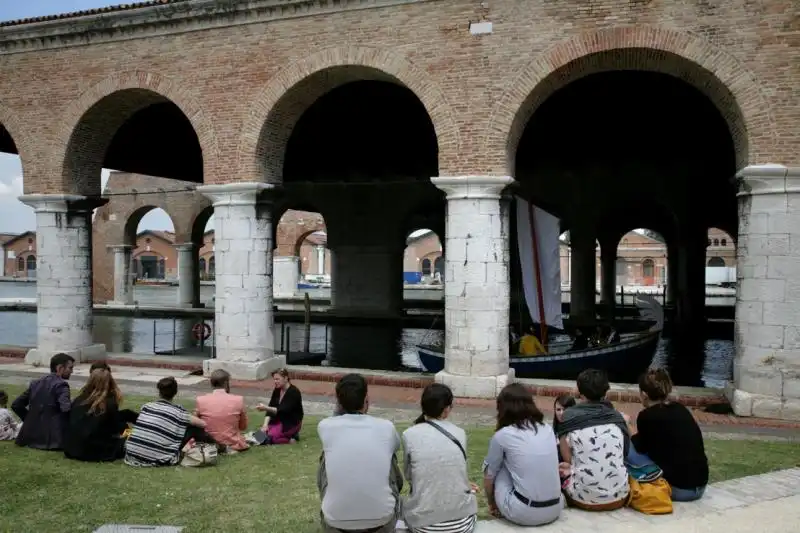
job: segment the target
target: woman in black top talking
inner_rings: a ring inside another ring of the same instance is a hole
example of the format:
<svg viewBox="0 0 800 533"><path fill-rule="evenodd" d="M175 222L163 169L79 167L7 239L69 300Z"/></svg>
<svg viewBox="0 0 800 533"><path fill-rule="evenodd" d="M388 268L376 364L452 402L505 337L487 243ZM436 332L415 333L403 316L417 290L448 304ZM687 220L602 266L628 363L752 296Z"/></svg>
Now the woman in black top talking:
<svg viewBox="0 0 800 533"><path fill-rule="evenodd" d="M677 501L692 501L700 499L704 494L709 476L708 461L705 453L702 433L691 412L684 406L668 399L672 389L672 383L668 372L663 369L650 369L640 378L639 385L642 402L645 408L637 416L637 432L631 439L630 459L641 464L642 456L646 456L662 469L664 478L672 486L672 500Z"/></svg>

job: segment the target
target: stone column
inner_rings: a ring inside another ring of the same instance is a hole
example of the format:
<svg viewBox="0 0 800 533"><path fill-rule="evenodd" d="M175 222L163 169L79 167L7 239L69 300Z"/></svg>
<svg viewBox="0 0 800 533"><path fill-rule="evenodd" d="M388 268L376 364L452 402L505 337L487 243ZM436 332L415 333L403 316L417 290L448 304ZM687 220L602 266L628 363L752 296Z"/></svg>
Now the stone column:
<svg viewBox="0 0 800 533"><path fill-rule="evenodd" d="M666 306L674 306L677 293L678 293L679 274L678 263L678 250L676 246L670 242L667 246L667 273L666 302Z"/></svg>
<svg viewBox="0 0 800 533"><path fill-rule="evenodd" d="M132 253L133 247L130 245L112 245L107 248L111 249L114 255L114 298L112 304L117 305L134 305L133 275L131 270L132 262Z"/></svg>
<svg viewBox="0 0 800 533"><path fill-rule="evenodd" d="M788 167L781 165L759 165L744 168L737 176L740 182L739 203L739 237L737 243L737 272L738 284L735 321L735 343L734 382L727 392L736 415L800 420L800 313L800 167Z"/></svg>
<svg viewBox="0 0 800 533"><path fill-rule="evenodd" d="M404 246L402 242L394 242L388 234L380 236L387 240L379 243L366 241L351 228L350 234L353 244L341 242L346 238L337 238L332 244L329 236L329 246L332 250L331 273L331 308L337 315L358 316L381 316L398 317L403 309L403 290L402 267Z"/></svg>
<svg viewBox="0 0 800 533"><path fill-rule="evenodd" d="M465 397L494 398L514 375L509 369L509 304L510 286L509 271L509 203L501 201L502 191L514 181L509 177L477 176L432 178L432 183L447 194L446 248L445 265L445 326L446 330L445 369L436 375L436 380L451 387L456 396Z"/></svg>
<svg viewBox="0 0 800 533"><path fill-rule="evenodd" d="M199 307L199 280L197 250L194 243L185 243L175 245L177 256L178 283L177 300L176 302L179 307Z"/></svg>
<svg viewBox="0 0 800 533"><path fill-rule="evenodd" d="M83 196L39 194L22 195L19 200L33 208L36 214L37 232L37 347L29 351L26 357L26 363L38 366L48 366L51 357L58 352L68 353L78 362L106 358L106 345L93 343L92 275L91 266L91 216L93 209L108 201L89 199Z"/></svg>
<svg viewBox="0 0 800 533"><path fill-rule="evenodd" d="M601 244L601 301L604 305L606 314L609 319L614 316L614 312L616 305L616 274L617 252L617 238L605 238Z"/></svg>
<svg viewBox="0 0 800 533"><path fill-rule="evenodd" d="M589 228L575 227L570 230L571 261L570 292L570 322L581 324L593 321L595 317L596 293L596 241L593 234Z"/></svg>
<svg viewBox="0 0 800 533"><path fill-rule="evenodd" d="M203 362L206 375L216 369L226 369L235 379L258 380L265 379L275 370L285 365L285 357L276 355L273 326L272 257L273 253L271 207L266 196L273 192L275 185L263 183L234 183L223 185L198 186L198 191L211 199L214 205L216 278L215 289L215 332L216 358Z"/></svg>
<svg viewBox="0 0 800 533"><path fill-rule="evenodd" d="M300 258L296 256L285 256L281 257L274 257L273 262L273 293L275 298L289 298L295 296L300 275Z"/></svg>

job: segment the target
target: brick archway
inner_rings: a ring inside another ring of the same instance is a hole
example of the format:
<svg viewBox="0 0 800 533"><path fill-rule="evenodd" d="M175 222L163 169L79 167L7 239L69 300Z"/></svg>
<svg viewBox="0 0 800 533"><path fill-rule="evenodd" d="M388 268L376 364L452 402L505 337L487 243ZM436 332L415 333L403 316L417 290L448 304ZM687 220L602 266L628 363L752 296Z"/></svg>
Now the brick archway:
<svg viewBox="0 0 800 533"><path fill-rule="evenodd" d="M138 70L117 73L90 87L71 103L61 117L57 127L58 135L56 148L64 151L56 154L54 161L62 163L62 168L58 169L61 175L60 191L82 194L99 194L99 169L82 167L83 163L95 167L103 156L93 152L111 140L111 136L136 112L152 104L169 101L177 106L192 124L202 150L204 175L212 175L214 165L218 157L218 147L213 125L200 104L190 92L163 76ZM87 141L98 146L79 146ZM96 131L88 131L93 125Z"/></svg>
<svg viewBox="0 0 800 533"><path fill-rule="evenodd" d="M433 124L437 136L440 174L444 175L457 164L459 141L458 129L450 107L444 95L425 73L403 57L381 49L352 46L326 49L293 63L273 77L252 106L243 126L237 152L239 175L249 179L282 182L283 160L287 143L295 124L305 110L320 97L334 88L350 82L362 80L379 80L399 84L411 90L423 104Z"/></svg>
<svg viewBox="0 0 800 533"><path fill-rule="evenodd" d="M25 158L30 156L28 145L28 137L25 133L25 129L21 121L17 118L19 115L15 110L0 102L0 123L6 130L13 140L18 152L22 168L23 182L23 186L27 191L27 186L25 182L26 174L26 169L30 170L28 164L32 165L36 161L30 161Z"/></svg>
<svg viewBox="0 0 800 533"><path fill-rule="evenodd" d="M575 80L596 73L623 69L652 71L672 75L694 86L712 101L727 122L736 151L737 169L768 156L766 148L773 138L772 121L768 104L752 75L736 58L700 37L671 29L646 26L624 26L586 33L555 45L534 59L510 85L492 113L484 146L494 172L513 175L516 148L528 122L538 108L548 97Z"/></svg>

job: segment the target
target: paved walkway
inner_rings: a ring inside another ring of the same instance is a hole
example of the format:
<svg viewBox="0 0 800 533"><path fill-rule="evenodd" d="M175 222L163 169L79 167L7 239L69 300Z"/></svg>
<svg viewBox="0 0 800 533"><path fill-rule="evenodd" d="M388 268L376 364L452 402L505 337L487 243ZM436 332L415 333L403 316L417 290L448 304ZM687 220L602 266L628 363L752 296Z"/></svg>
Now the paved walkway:
<svg viewBox="0 0 800 533"><path fill-rule="evenodd" d="M786 426L780 421L744 419L723 415L714 415L695 409L695 413L706 436L710 438L736 440L800 441L800 427L790 425ZM116 379L124 394L148 397L155 397L155 382L166 376L174 376L179 384L179 399L191 400L199 394L208 391L209 387L205 378L170 369L115 366L113 370ZM407 423L416 418L419 413L420 390L370 385L371 414L389 419L396 423ZM294 381L303 393L305 413L312 416L326 416L332 413L334 406L334 382ZM495 423L494 401L457 400L451 419L462 426L487 426ZM0 365L0 384L26 386L31 380L48 372L46 368L36 368L20 363ZM271 381L267 380L258 387L233 388L232 392L245 396L247 404L253 407L259 402L267 402L271 393ZM71 381L73 389L81 387L87 378L89 365L76 365ZM536 402L548 418L552 417L553 397L537 397ZM641 409L640 405L615 402L615 406L635 418L636 413Z"/></svg>
<svg viewBox="0 0 800 533"><path fill-rule="evenodd" d="M693 533L795 533L800 530L800 467L787 470L722 482L710 485L702 501L690 503L675 503L673 514L658 516L645 515L629 509L603 513L591 513L568 508L559 520L535 530L542 533L593 533L599 531L606 533L671 533L680 532ZM479 522L476 533L508 533L518 531L528 531L532 529L514 526L501 520Z"/></svg>

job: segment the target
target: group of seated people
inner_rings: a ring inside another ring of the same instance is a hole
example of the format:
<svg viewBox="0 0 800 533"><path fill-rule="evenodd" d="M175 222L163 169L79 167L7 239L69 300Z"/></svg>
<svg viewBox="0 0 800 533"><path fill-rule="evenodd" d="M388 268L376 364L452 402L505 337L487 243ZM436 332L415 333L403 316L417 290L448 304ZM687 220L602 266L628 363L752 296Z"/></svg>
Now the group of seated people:
<svg viewBox="0 0 800 533"><path fill-rule="evenodd" d="M139 412L121 408L123 397L107 364L100 362L92 364L88 380L76 398L71 400L68 381L73 371L74 359L66 354L56 354L50 361L50 374L33 381L13 403L11 410L23 421L18 423L6 408L8 396L0 390L0 440L15 440L18 445L43 450L61 450L67 458L92 462L105 462L123 459L126 464L134 466L168 466L178 464L184 451L195 442L215 445L220 453L234 454L249 449L250 445L243 434L248 425L247 409L243 396L230 394L230 376L225 370L215 370L210 377L212 393L196 397L196 409L192 413L174 401L178 391L177 381L172 377L163 378L157 384L159 400L144 404ZM281 369L273 373L274 390L269 405L258 404L257 409L266 413L264 423L260 431L265 437L256 444L280 444L296 442L304 416L300 391L290 382L287 370Z"/></svg>
<svg viewBox="0 0 800 533"><path fill-rule="evenodd" d="M689 409L668 399L673 386L666 370L652 369L642 376L639 384L644 408L638 415L635 435L627 419L605 398L610 386L604 372L590 369L577 376L578 398L564 396L556 399L553 425L547 425L528 388L517 382L504 387L497 398L496 428L483 463L483 488L491 514L522 526L544 525L558 519L565 504L589 511L610 511L627 505L630 491L629 469L650 465L661 469L674 501L691 501L701 498L708 482L708 465L701 432ZM333 417L322 420L317 427L323 448L318 474L322 524L324 531L369 531L379 533L394 531L398 519L413 533L470 533L475 529L479 487L469 479L466 432L447 420L453 408L453 394L447 386L436 383L426 386L421 399L422 415L399 437L392 422L369 416L368 386L363 376L352 374L343 377L336 386L337 407ZM404 470L400 471L396 455L402 447ZM411 489L407 496L399 496L405 479ZM351 475L358 468L359 476Z"/></svg>
<svg viewBox="0 0 800 533"><path fill-rule="evenodd" d="M605 372L588 368L577 377L578 398L563 396L555 400L553 424L547 424L530 391L519 382L505 386L496 399L496 427L483 463L483 488L491 514L519 525L535 526L557 521L565 504L590 511L607 511L625 507L630 494L629 469L650 465L659 468L670 487L673 501L691 501L703 497L709 474L702 434L689 409L669 399L673 384L665 369L651 369L640 378L639 387L644 408L638 415L635 428L605 397L610 387ZM422 391L420 417L400 436L391 421L369 415L368 385L363 375L349 373L337 383L335 415L322 420L316 428L322 445L317 480L321 501L321 520L324 531L368 531L378 533L394 531L400 519L412 533L471 533L476 526L478 486L469 476L466 432L448 420L453 408L453 394L445 384L432 383ZM162 466L178 464L183 447L191 440L213 444L234 454L250 447L242 433L248 425L244 397L230 394L230 376L219 369L209 377L214 392L198 397L194 414L174 402L178 383L171 377L158 381L159 400L145 404L139 413L121 408L122 397L107 365L94 364L89 379L75 400L70 401L68 382L74 362L68 355L58 354L51 360L51 374L35 380L11 405L24 423L12 427L0 392L0 435L13 435L19 445L42 449L62 449L67 457L87 461L112 461L123 457L126 464L137 466ZM269 404L256 407L267 414L262 430L265 444L295 443L303 420L302 397L283 369L273 374L275 388ZM408 495L400 496L405 481L410 487ZM402 448L403 470L399 468L398 453Z"/></svg>

